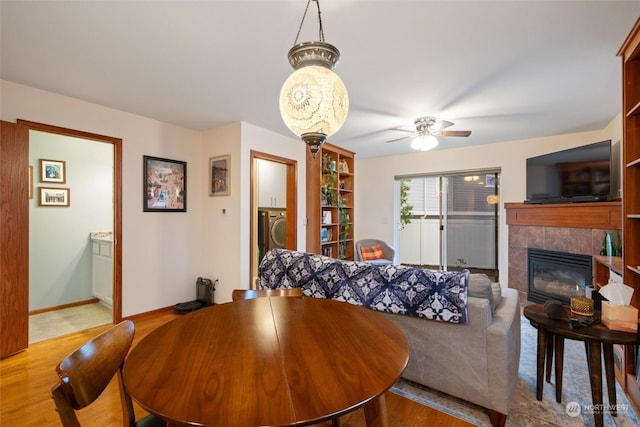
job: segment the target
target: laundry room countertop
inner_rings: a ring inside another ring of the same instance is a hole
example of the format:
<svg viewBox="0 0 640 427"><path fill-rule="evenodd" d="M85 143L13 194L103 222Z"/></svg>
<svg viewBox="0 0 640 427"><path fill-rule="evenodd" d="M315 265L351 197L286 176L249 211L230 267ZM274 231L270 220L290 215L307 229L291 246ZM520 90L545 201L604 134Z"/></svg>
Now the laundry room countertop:
<svg viewBox="0 0 640 427"><path fill-rule="evenodd" d="M91 232L90 235L90 239L93 241L97 241L103 243L112 243L113 241L113 232Z"/></svg>

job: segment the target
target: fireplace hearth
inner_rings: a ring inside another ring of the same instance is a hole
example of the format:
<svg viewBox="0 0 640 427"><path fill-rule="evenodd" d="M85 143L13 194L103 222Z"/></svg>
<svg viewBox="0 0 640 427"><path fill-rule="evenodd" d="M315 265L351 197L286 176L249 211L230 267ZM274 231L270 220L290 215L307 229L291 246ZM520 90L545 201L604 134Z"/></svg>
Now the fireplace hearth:
<svg viewBox="0 0 640 427"><path fill-rule="evenodd" d="M588 255L568 253L534 248L528 248L527 252L528 278L528 300L537 303L543 303L551 299L569 303L572 296L585 295L587 287L592 285L593 279L592 256Z"/></svg>

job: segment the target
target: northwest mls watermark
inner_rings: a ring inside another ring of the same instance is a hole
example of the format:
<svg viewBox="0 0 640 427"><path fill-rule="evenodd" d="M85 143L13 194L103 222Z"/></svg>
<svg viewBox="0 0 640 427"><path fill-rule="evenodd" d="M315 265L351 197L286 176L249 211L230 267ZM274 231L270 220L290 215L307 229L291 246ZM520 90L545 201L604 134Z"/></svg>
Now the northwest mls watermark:
<svg viewBox="0 0 640 427"><path fill-rule="evenodd" d="M616 413L627 412L631 409L629 404L586 404L582 405L576 401L567 403L566 408L566 413L572 417L576 417L582 414L589 415L609 413Z"/></svg>

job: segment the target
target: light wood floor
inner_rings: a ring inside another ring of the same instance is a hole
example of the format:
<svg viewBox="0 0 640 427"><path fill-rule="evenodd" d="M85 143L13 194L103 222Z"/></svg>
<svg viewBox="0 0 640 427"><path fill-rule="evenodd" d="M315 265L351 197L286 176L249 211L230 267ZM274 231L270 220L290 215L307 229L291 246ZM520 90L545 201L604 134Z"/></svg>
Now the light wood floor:
<svg viewBox="0 0 640 427"><path fill-rule="evenodd" d="M110 326L106 325L32 344L26 351L0 361L0 401L1 407L0 426L45 427L61 425L50 396L50 389L56 381L55 366L67 355L91 338ZM435 427L467 427L473 425L389 392L385 395L390 425L394 427L421 427L427 425ZM115 378L105 392L93 405L79 412L79 419L83 426L118 426L122 425L117 385ZM164 312L144 315L133 319L136 326L136 337L133 345L150 332L162 324L176 317L172 312ZM341 426L346 427L356 427L365 426L363 411L361 409L341 417ZM144 416L145 412L136 404L136 413L138 417ZM315 427L331 426L328 421Z"/></svg>

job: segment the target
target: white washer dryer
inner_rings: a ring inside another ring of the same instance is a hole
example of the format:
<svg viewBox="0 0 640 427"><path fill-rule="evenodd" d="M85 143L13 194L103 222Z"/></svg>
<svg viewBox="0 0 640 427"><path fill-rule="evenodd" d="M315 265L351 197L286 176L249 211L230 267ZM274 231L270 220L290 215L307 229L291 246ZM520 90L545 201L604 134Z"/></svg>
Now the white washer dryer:
<svg viewBox="0 0 640 427"><path fill-rule="evenodd" d="M269 225L269 238L268 249L279 248L284 248L286 244L286 213L285 209L268 209Z"/></svg>

